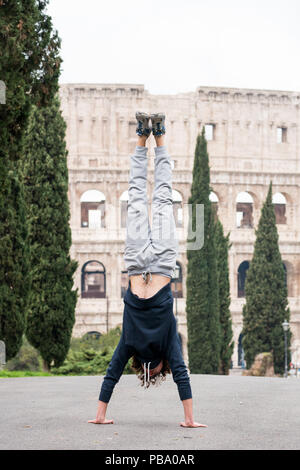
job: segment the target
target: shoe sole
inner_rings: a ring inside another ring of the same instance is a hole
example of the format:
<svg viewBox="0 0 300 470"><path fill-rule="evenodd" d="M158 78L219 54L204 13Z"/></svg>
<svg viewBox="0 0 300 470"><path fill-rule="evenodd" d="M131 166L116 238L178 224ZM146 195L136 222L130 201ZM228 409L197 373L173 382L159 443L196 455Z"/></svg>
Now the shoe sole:
<svg viewBox="0 0 300 470"><path fill-rule="evenodd" d="M151 114L150 116L151 120L154 119L165 119L165 114L163 113L158 113L154 114Z"/></svg>
<svg viewBox="0 0 300 470"><path fill-rule="evenodd" d="M136 119L149 119L150 116L146 113L140 112L136 112Z"/></svg>
<svg viewBox="0 0 300 470"><path fill-rule="evenodd" d="M163 113L156 113L150 115L150 118L152 122L152 132L154 136L160 136L165 134L165 114ZM163 132L156 133L154 129L157 122L158 122L162 123L163 131Z"/></svg>

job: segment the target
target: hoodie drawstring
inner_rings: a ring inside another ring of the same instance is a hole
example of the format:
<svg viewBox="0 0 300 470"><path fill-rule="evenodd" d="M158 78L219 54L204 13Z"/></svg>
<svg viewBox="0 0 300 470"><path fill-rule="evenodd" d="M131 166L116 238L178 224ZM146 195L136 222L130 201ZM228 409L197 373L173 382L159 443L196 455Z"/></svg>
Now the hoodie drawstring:
<svg viewBox="0 0 300 470"><path fill-rule="evenodd" d="M151 360L149 363L148 361L148 365L146 368L146 363L144 363L144 387L146 390L146 386L147 384L150 380L150 366Z"/></svg>
<svg viewBox="0 0 300 470"><path fill-rule="evenodd" d="M147 284L147 274L151 275L150 276L150 282L152 279L152 275L150 271L144 271L142 274L143 279Z"/></svg>

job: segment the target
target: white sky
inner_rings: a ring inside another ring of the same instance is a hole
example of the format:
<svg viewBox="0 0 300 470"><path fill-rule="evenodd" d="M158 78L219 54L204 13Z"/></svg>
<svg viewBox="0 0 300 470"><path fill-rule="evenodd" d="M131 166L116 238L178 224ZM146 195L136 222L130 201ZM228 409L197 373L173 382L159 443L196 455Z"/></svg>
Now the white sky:
<svg viewBox="0 0 300 470"><path fill-rule="evenodd" d="M300 0L85 0L50 0L48 11L62 40L61 55L63 59L60 83L121 83L144 84L146 89L155 94L168 94L195 90L197 86L217 86L300 91L300 26Z"/></svg>

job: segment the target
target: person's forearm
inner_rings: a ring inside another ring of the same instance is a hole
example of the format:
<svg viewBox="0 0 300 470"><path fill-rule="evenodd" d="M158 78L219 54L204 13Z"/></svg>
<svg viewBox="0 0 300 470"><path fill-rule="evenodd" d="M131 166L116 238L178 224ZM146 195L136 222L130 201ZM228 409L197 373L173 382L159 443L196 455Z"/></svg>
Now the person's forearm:
<svg viewBox="0 0 300 470"><path fill-rule="evenodd" d="M191 424L194 422L193 413L193 402L191 397L190 399L182 400L183 408L184 406L185 423L187 424Z"/></svg>

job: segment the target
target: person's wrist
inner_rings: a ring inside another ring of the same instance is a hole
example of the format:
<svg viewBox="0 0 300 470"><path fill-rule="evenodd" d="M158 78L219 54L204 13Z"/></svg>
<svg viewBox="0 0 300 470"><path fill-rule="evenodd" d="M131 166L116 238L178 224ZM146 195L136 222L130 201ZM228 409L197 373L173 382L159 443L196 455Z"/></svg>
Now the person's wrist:
<svg viewBox="0 0 300 470"><path fill-rule="evenodd" d="M190 423L190 424L194 422L194 420L193 416L185 416L185 421L186 423Z"/></svg>
<svg viewBox="0 0 300 470"><path fill-rule="evenodd" d="M105 415L101 414L98 415L97 413L97 420L102 421L106 420L105 419Z"/></svg>

